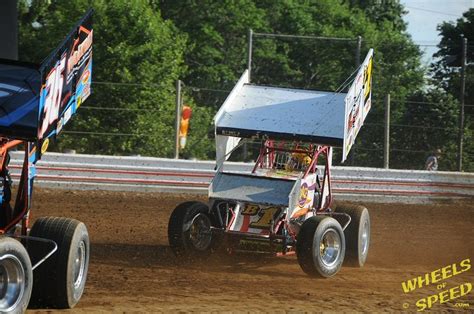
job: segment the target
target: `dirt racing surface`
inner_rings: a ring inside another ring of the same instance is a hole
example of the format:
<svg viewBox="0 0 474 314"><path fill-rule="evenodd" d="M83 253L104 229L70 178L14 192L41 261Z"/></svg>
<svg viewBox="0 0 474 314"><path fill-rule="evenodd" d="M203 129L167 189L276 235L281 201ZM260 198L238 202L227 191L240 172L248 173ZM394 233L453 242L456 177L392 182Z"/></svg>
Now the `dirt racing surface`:
<svg viewBox="0 0 474 314"><path fill-rule="evenodd" d="M473 268L461 273L460 261L474 258L474 204L468 202L437 205L411 205L365 204L369 209L372 222L371 244L368 261L364 268L343 268L335 277L328 279L313 279L302 272L295 257L269 257L250 255L223 256L214 254L206 261L190 265L181 263L168 248L167 226L170 213L178 203L194 199L206 201L205 197L196 195L142 194L96 191L92 192L36 189L31 215L32 219L42 216L64 216L79 219L87 225L91 240L91 259L85 292L81 300L70 313L113 312L223 311L281 312L292 311L417 311L416 302L427 305L429 297L434 303L431 309L437 311L474 311L474 291L461 295L468 285L461 285L474 282ZM402 282L451 265L446 271L451 277L407 293L402 290ZM448 302L442 304L433 301L437 298ZM454 288L440 297L439 293Z"/></svg>

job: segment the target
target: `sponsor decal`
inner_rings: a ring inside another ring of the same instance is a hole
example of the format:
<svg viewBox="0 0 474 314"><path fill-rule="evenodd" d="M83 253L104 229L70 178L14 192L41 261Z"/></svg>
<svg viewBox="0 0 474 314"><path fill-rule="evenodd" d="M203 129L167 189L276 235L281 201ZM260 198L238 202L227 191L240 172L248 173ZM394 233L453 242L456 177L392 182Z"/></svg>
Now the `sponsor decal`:
<svg viewBox="0 0 474 314"><path fill-rule="evenodd" d="M79 37L84 34L87 34L86 38L77 46L79 39L75 39L72 49L73 50L68 60L67 65L67 72L68 74L67 81L68 84L89 58L92 51L93 30L88 30L82 26L80 26L77 36Z"/></svg>
<svg viewBox="0 0 474 314"><path fill-rule="evenodd" d="M264 229L268 229L271 227L272 223L281 211L281 208L277 207L264 207L254 204L246 204L244 208L241 213L241 215L248 217L250 216L250 219L247 219L249 224L248 227L253 228Z"/></svg>
<svg viewBox="0 0 474 314"><path fill-rule="evenodd" d="M45 140L44 140L41 147L41 154L43 154L47 151L49 144L49 138Z"/></svg>
<svg viewBox="0 0 474 314"><path fill-rule="evenodd" d="M63 54L60 60L56 63L55 67L51 70L47 77L45 85L43 89L43 93L45 93L45 97L43 111L43 118L39 132L39 138L42 139L51 124L58 119L61 104L63 88L64 84L64 74L66 59L66 54Z"/></svg>

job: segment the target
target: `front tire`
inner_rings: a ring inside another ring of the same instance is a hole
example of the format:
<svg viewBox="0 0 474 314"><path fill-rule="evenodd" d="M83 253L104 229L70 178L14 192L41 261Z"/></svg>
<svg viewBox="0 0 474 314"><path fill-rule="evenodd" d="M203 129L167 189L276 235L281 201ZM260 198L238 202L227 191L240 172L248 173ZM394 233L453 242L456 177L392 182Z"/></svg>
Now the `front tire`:
<svg viewBox="0 0 474 314"><path fill-rule="evenodd" d="M21 313L25 312L29 302L32 291L33 281L32 267L30 259L26 250L21 243L13 239L4 236L0 240L0 313Z"/></svg>
<svg viewBox="0 0 474 314"><path fill-rule="evenodd" d="M177 206L172 213L169 221L168 230L168 234L169 244L176 256L187 258L201 258L209 255L213 244L211 228L212 224L208 206L200 202L194 202L192 201L183 203Z"/></svg>
<svg viewBox="0 0 474 314"><path fill-rule="evenodd" d="M35 273L31 303L31 307L73 308L79 301L84 291L88 270L90 250L90 244L88 232L86 226L81 222L75 219L54 217L44 217L38 219L34 224L30 232L31 236L53 240L58 246L58 250L44 262L35 269ZM37 258L45 254L36 250L36 246L31 246L31 254Z"/></svg>
<svg viewBox="0 0 474 314"><path fill-rule="evenodd" d="M298 261L302 270L310 276L326 278L334 276L340 269L344 260L345 250L345 242L344 233L340 224L333 218L325 216L315 216L306 220L303 224L297 237L296 252Z"/></svg>

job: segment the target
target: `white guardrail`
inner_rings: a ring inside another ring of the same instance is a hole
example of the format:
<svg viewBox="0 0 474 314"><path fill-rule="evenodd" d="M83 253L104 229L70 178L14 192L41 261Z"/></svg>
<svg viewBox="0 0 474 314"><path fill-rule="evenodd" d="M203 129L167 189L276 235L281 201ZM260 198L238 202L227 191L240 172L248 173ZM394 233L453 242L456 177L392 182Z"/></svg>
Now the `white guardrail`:
<svg viewBox="0 0 474 314"><path fill-rule="evenodd" d="M215 163L211 161L180 160L146 157L125 157L73 154L46 153L37 164L37 176L35 184L42 187L53 188L90 190L107 190L147 192L195 193L206 194L208 185L213 177ZM413 170L391 170L374 168L334 167L331 172L335 199L359 201L391 203L415 203L464 199L474 202L474 173L440 172L433 172ZM10 167L14 181L19 179L23 156L23 152L12 152ZM225 169L230 171L249 172L254 165L245 163L226 163Z"/></svg>

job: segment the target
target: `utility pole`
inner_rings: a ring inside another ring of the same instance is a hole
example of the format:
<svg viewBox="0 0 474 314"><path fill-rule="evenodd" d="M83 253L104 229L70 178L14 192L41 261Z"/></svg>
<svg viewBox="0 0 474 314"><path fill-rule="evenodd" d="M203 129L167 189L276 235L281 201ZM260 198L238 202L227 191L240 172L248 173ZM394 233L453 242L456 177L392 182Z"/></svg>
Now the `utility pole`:
<svg viewBox="0 0 474 314"><path fill-rule="evenodd" d="M362 37L358 35L356 45L357 43L356 49L355 58L355 62L356 70L360 65L360 57L361 53ZM352 152L350 154L349 158L349 162L351 165L355 165L356 154L357 148L354 141L354 144L352 148Z"/></svg>
<svg viewBox="0 0 474 314"><path fill-rule="evenodd" d="M181 110L181 90L182 84L181 80L177 80L176 83L176 111L175 132L175 153L174 157L175 159L179 159L179 132L180 128Z"/></svg>
<svg viewBox="0 0 474 314"><path fill-rule="evenodd" d="M360 58L361 52L362 38L363 37L359 36L357 38L357 44L355 58L355 63L357 69L360 65Z"/></svg>
<svg viewBox="0 0 474 314"><path fill-rule="evenodd" d="M251 74L252 58L253 40L253 30L251 29L249 29L248 38L248 63L247 65L248 71L249 83L251 80Z"/></svg>
<svg viewBox="0 0 474 314"><path fill-rule="evenodd" d="M458 171L462 171L462 160L463 148L464 126L464 110L465 102L464 104L465 94L465 76L466 66L467 44L467 38L462 38L462 48L461 71L461 80L460 101L460 105L459 126L459 130L458 153L458 162L457 160Z"/></svg>
<svg viewBox="0 0 474 314"><path fill-rule="evenodd" d="M249 84L251 81L252 56L253 44L253 36L254 34L252 29L249 29L248 38L248 61L247 66L248 72ZM243 161L245 162L247 161L248 153L248 147L247 142L244 142L243 147Z"/></svg>
<svg viewBox="0 0 474 314"><path fill-rule="evenodd" d="M390 94L387 94L385 100L385 125L384 132L384 157L383 166L385 169L389 169L389 162L390 140Z"/></svg>

